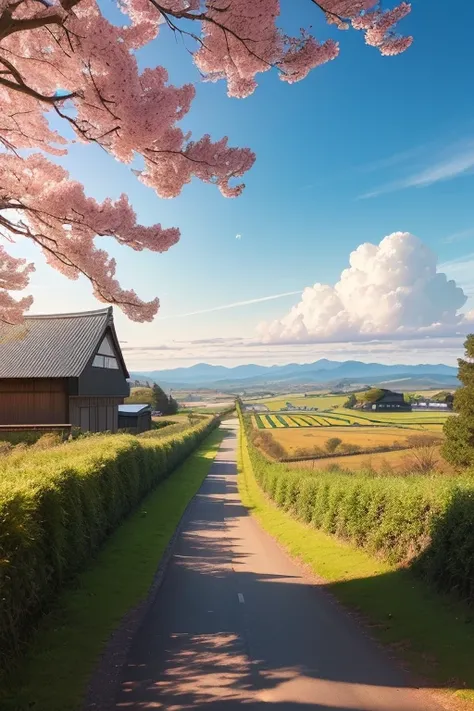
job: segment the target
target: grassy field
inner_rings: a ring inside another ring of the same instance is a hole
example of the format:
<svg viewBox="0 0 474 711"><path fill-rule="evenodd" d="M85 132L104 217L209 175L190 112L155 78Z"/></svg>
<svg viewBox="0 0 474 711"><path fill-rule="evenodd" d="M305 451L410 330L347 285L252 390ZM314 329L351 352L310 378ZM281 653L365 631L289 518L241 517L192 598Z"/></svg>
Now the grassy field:
<svg viewBox="0 0 474 711"><path fill-rule="evenodd" d="M290 395L292 394L266 400L259 401L259 404L265 405L271 410L277 411L285 407L288 401L296 407L315 407L319 409L328 409L334 407L342 407L346 401L348 396L346 394L333 396L326 394L308 394L305 398L303 394Z"/></svg>
<svg viewBox="0 0 474 711"><path fill-rule="evenodd" d="M368 624L370 634L393 649L395 653L441 695L443 701L466 704L465 709L474 709L474 666L472 662L472 651L474 647L474 626L468 609L433 592L402 567L397 569L365 552L296 520L273 504L262 492L253 475L247 449L243 442L240 460L238 483L243 502L260 523L290 554L303 563L315 574L324 580L328 590L347 607L357 611Z"/></svg>
<svg viewBox="0 0 474 711"><path fill-rule="evenodd" d="M223 433L221 429L213 432L203 444L144 501L137 512L129 518L110 537L89 568L79 576L74 587L63 592L51 613L42 619L29 651L8 683L2 683L0 690L0 708L5 711L74 711L81 708L88 679L107 640L126 612L146 597L158 564L187 504L200 486L217 452Z"/></svg>
<svg viewBox="0 0 474 711"><path fill-rule="evenodd" d="M402 445L407 443L407 439L414 433L410 430L393 427L380 428L374 427L362 427L358 428L336 427L329 428L316 427L312 428L304 428L288 429L284 428L274 429L271 434L286 450L289 456L293 456L296 450L302 448L323 447L328 438L339 437L345 444L356 445L362 448L389 447L397 443Z"/></svg>
<svg viewBox="0 0 474 711"><path fill-rule="evenodd" d="M378 427L386 426L414 429L423 429L435 431L441 431L446 418L452 415L437 412L431 413L418 412L396 413L364 412L348 410L339 408L333 411L313 413L291 413L261 414L253 416L253 422L260 429L302 428L363 426Z"/></svg>

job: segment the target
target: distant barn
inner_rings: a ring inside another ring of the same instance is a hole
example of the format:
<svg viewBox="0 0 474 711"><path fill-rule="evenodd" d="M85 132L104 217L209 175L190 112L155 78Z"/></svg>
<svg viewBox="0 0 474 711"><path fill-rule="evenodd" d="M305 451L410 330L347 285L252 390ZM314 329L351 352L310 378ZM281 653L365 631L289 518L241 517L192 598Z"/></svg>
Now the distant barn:
<svg viewBox="0 0 474 711"><path fill-rule="evenodd" d="M405 401L403 393L398 393L385 389L381 389L381 396L374 402L368 402L363 407L364 410L387 411L392 411L407 412L412 410L411 405Z"/></svg>
<svg viewBox="0 0 474 711"><path fill-rule="evenodd" d="M152 410L150 405L144 404L125 404L123 405L119 405L118 412L118 425L119 429L127 429L132 430L137 434L151 429L151 422Z"/></svg>
<svg viewBox="0 0 474 711"><path fill-rule="evenodd" d="M118 428L118 407L129 394L128 373L114 328L112 307L96 311L57 315L27 316L22 324L15 326L0 322L0 425L71 425L91 432L110 431L115 432Z"/></svg>

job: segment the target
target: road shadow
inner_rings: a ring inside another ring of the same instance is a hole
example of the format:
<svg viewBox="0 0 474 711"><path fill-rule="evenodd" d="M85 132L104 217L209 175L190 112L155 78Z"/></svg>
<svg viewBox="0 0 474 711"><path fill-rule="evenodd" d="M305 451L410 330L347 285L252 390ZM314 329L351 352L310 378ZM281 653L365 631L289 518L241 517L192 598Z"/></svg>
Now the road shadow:
<svg viewBox="0 0 474 711"><path fill-rule="evenodd" d="M194 501L187 514L164 583L133 642L113 709L183 711L189 709L232 711L242 705L253 710L269 704L278 711L309 707L321 711L435 711L441 707L416 689L425 683L415 683L405 668L396 663L391 653L381 649L353 615L346 614L328 591L346 603L356 598L378 603L383 618L384 601L391 601L385 615L386 641L390 643L390 632L409 602L403 598L402 578L410 573L402 571L327 586L310 580L281 550L271 538L262 532L239 501L232 451L235 444L230 436ZM466 677L474 689L474 668Z"/></svg>

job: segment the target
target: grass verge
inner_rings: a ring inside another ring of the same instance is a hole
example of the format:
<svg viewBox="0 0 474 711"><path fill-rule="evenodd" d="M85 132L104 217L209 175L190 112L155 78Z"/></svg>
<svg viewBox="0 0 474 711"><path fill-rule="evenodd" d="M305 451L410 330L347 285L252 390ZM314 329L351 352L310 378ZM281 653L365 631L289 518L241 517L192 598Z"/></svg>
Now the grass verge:
<svg viewBox="0 0 474 711"><path fill-rule="evenodd" d="M265 530L269 533L294 557L310 567L312 572L325 581L329 590L346 606L359 613L375 638L394 649L398 657L406 661L414 672L427 680L428 684L442 691L446 700L464 702L469 709L474 708L474 618L469 610L462 605L435 593L405 570L396 568L369 555L365 552L300 522L274 505L263 493L254 478L245 442L241 435L238 485L243 503L257 519Z"/></svg>
<svg viewBox="0 0 474 711"><path fill-rule="evenodd" d="M68 589L60 596L54 610L42 619L28 652L0 694L0 706L3 711L73 711L80 707L88 680L102 649L126 612L146 597L160 560L188 503L197 491L208 472L223 437L223 430L215 430L197 450L144 500L137 511L127 519L107 541L93 562L78 578L74 589Z"/></svg>

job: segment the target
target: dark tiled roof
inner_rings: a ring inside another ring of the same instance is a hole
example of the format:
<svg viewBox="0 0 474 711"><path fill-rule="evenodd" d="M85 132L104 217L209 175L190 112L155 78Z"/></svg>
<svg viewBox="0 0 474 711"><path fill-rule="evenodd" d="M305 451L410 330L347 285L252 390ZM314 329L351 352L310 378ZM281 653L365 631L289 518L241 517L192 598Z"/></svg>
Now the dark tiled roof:
<svg viewBox="0 0 474 711"><path fill-rule="evenodd" d="M71 314L27 316L22 324L14 326L0 322L0 378L46 378L79 377L99 344L100 339L108 325L113 326L112 307L96 311Z"/></svg>

